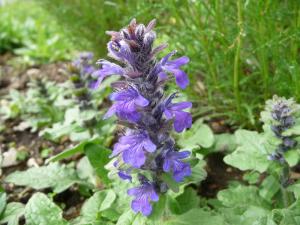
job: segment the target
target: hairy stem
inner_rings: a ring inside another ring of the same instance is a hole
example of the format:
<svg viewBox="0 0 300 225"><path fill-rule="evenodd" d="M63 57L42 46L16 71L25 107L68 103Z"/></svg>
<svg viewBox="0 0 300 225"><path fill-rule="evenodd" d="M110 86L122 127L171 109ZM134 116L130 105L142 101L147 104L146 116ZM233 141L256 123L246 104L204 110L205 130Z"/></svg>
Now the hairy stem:
<svg viewBox="0 0 300 225"><path fill-rule="evenodd" d="M287 162L284 162L282 171L280 179L281 183L281 191L283 204L286 209L293 201L293 197L290 192L287 191L287 189L289 182L290 177L290 173L289 164L288 166Z"/></svg>

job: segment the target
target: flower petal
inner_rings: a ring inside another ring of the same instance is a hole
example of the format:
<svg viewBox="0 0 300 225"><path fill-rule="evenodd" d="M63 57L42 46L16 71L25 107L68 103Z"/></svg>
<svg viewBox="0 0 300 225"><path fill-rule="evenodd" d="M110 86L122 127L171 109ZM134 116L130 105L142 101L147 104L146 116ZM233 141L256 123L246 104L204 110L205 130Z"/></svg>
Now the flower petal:
<svg viewBox="0 0 300 225"><path fill-rule="evenodd" d="M148 138L146 139L145 139L143 143L143 147L149 152L154 152L156 149L156 145Z"/></svg>
<svg viewBox="0 0 300 225"><path fill-rule="evenodd" d="M175 131L179 133L183 131L186 128L190 128L192 124L192 118L190 114L186 112L179 111L175 111L177 112L174 112L175 116L174 123L174 127Z"/></svg>
<svg viewBox="0 0 300 225"><path fill-rule="evenodd" d="M139 95L134 101L135 101L135 104L140 106L143 107L147 106L149 103L149 101L145 98L143 96Z"/></svg>
<svg viewBox="0 0 300 225"><path fill-rule="evenodd" d="M189 62L189 58L187 56L184 56L180 57L176 59L172 60L168 62L167 61L167 65L169 65L175 68L178 68L188 63Z"/></svg>
<svg viewBox="0 0 300 225"><path fill-rule="evenodd" d="M178 103L173 103L170 108L173 110L177 111L182 110L187 108L191 108L192 107L192 103L190 102L180 102Z"/></svg>
<svg viewBox="0 0 300 225"><path fill-rule="evenodd" d="M103 117L103 119L106 119L114 115L112 114L115 114L116 110L116 106L117 108L116 104L115 104L111 106L107 112Z"/></svg>
<svg viewBox="0 0 300 225"><path fill-rule="evenodd" d="M181 70L177 69L172 69L172 73L173 73L175 77L176 83L181 89L185 89L188 86L189 82L188 78L185 72Z"/></svg>
<svg viewBox="0 0 300 225"><path fill-rule="evenodd" d="M145 163L146 159L144 151L138 147L134 147L134 148L124 150L122 156L124 162L134 167L135 168L140 168Z"/></svg>

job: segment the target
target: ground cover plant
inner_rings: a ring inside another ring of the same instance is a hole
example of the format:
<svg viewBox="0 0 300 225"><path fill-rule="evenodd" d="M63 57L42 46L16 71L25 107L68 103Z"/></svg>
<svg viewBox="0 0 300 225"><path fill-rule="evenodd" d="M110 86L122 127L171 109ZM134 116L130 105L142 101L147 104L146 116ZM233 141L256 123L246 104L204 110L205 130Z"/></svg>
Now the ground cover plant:
<svg viewBox="0 0 300 225"><path fill-rule="evenodd" d="M300 107L297 90L298 42L297 34L299 7L294 1L255 2L251 1L140 1L135 3L130 1L71 1L59 2L43 1L0 3L0 18L6 19L0 25L0 44L0 224L55 225L59 224L82 225L191 225L300 225L299 177ZM99 8L101 16L94 9Z"/></svg>

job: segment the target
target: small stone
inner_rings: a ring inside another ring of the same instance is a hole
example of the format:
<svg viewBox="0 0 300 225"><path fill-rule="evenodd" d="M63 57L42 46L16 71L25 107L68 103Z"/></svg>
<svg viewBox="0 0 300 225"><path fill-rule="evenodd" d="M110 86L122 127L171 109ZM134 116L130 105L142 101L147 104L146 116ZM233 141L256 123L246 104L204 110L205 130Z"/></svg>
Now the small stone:
<svg viewBox="0 0 300 225"><path fill-rule="evenodd" d="M8 151L3 153L3 159L1 167L4 167L2 168L13 166L18 164L17 159L17 150L14 148L10 148Z"/></svg>
<svg viewBox="0 0 300 225"><path fill-rule="evenodd" d="M30 167L39 167L39 164L37 162L35 158L30 158L27 162L27 166Z"/></svg>
<svg viewBox="0 0 300 225"><path fill-rule="evenodd" d="M16 131L23 131L29 128L30 128L30 124L28 122L24 121L22 122L18 125L13 127L13 130Z"/></svg>

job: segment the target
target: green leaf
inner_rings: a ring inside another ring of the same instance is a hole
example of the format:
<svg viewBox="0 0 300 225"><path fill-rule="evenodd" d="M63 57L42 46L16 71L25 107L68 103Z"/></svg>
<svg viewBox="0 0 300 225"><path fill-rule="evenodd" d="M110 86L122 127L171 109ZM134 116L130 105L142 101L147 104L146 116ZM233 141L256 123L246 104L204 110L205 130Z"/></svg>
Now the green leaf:
<svg viewBox="0 0 300 225"><path fill-rule="evenodd" d="M250 184L255 184L259 181L260 175L259 173L255 171L250 171L252 172L248 172L243 175L243 180L247 181Z"/></svg>
<svg viewBox="0 0 300 225"><path fill-rule="evenodd" d="M193 124L192 128L184 132L180 137L178 141L179 146L187 150L190 150L201 147L208 148L212 146L214 142L214 136L212 130L205 124L200 120L198 120Z"/></svg>
<svg viewBox="0 0 300 225"><path fill-rule="evenodd" d="M263 140L261 136L256 132L244 130L239 130L235 133L237 142L240 146L232 153L226 156L224 160L227 164L235 167L241 170L255 170L261 173L267 170L270 163L268 159L267 160L267 155L263 146Z"/></svg>
<svg viewBox="0 0 300 225"><path fill-rule="evenodd" d="M209 211L205 211L204 209L199 208L195 208L181 215L172 216L162 223L160 224L167 225L224 225L226 224L223 217L220 215L216 215Z"/></svg>
<svg viewBox="0 0 300 225"><path fill-rule="evenodd" d="M78 128L78 125L74 123L75 124L69 124L55 123L57 124L52 124L54 125L50 128L47 128L41 131L39 135L44 137L46 139L57 142L62 136L68 135L72 132L77 128Z"/></svg>
<svg viewBox="0 0 300 225"><path fill-rule="evenodd" d="M250 206L241 206L237 205L236 207L232 208L224 208L220 209L220 211L223 215L225 218L226 224L230 224L229 225L233 224L254 225L276 225L270 217L270 211L260 207L256 206L248 205Z"/></svg>
<svg viewBox="0 0 300 225"><path fill-rule="evenodd" d="M265 178L260 187L259 194L261 196L269 202L272 203L272 199L275 195L280 189L280 185L278 181L274 176L271 175L266 178Z"/></svg>
<svg viewBox="0 0 300 225"><path fill-rule="evenodd" d="M269 205L265 204L262 198L259 196L257 187L251 186L245 186L239 185L239 186L220 191L217 195L218 200L221 201L224 206L231 207L239 206L239 207L252 205L255 206L259 206L259 207L263 206L267 208L269 207Z"/></svg>
<svg viewBox="0 0 300 225"><path fill-rule="evenodd" d="M101 145L92 143L89 143L84 146L84 151L94 169L96 173L106 185L107 184L111 183L107 176L109 171L104 168L105 165L110 161L109 156L111 153L111 151Z"/></svg>
<svg viewBox="0 0 300 225"><path fill-rule="evenodd" d="M101 212L105 212L104 211L109 209L115 200L116 199L116 195L114 191L110 190L104 190L106 191L101 191L97 192L90 198L85 202L82 208L81 213L81 220L79 221L86 223L91 223L91 224L95 223L99 220L101 216Z"/></svg>
<svg viewBox="0 0 300 225"><path fill-rule="evenodd" d="M298 199L296 202L292 204L289 208L278 209L274 209L272 212L272 218L276 223L276 225L299 225L300 223L300 213L299 215L300 207L300 202Z"/></svg>
<svg viewBox="0 0 300 225"><path fill-rule="evenodd" d="M75 183L79 181L74 168L70 168L65 165L61 165L57 163L53 163L46 166L40 167L34 167L29 169L25 171L18 171L13 173L6 177L5 182L14 183L12 184L23 186L28 186L38 190L46 188L53 188L53 192L59 193L67 189Z"/></svg>
<svg viewBox="0 0 300 225"><path fill-rule="evenodd" d="M85 180L88 182L86 183L90 183L94 186L97 186L99 178L97 176L94 169L90 163L87 157L85 156L79 160L79 161L76 168L77 170L77 174L80 179Z"/></svg>
<svg viewBox="0 0 300 225"><path fill-rule="evenodd" d="M129 209L123 213L118 220L116 224L117 225L146 225L147 217L143 217L141 214L137 214L135 213L130 209Z"/></svg>
<svg viewBox="0 0 300 225"><path fill-rule="evenodd" d="M72 156L78 153L82 153L84 151L84 147L88 144L92 143L95 144L99 144L103 141L99 138L93 138L95 139L87 140L83 141L77 145L62 152L50 158L46 161L46 163L58 161Z"/></svg>
<svg viewBox="0 0 300 225"><path fill-rule="evenodd" d="M180 210L179 214L185 213L193 208L197 208L199 205L200 201L199 197L194 189L190 187L189 187L185 189L184 193L180 195L177 197L176 198L177 201L180 206Z"/></svg>
<svg viewBox="0 0 300 225"><path fill-rule="evenodd" d="M300 124L293 126L285 131L283 133L284 137L285 136L300 135Z"/></svg>
<svg viewBox="0 0 300 225"><path fill-rule="evenodd" d="M86 140L90 139L91 136L89 131L87 130L80 132L72 132L68 135L70 136L70 140L74 142L77 141L77 142Z"/></svg>
<svg viewBox="0 0 300 225"><path fill-rule="evenodd" d="M179 192L179 184L175 181L170 173L163 173L161 177L162 179L172 191L176 193L177 192Z"/></svg>
<svg viewBox="0 0 300 225"><path fill-rule="evenodd" d="M0 223L0 224L7 223L7 225L17 225L19 224L19 220L22 215L23 217L24 212L24 208L25 208L23 204L16 202L12 202L7 205L4 213L1 218Z"/></svg>
<svg viewBox="0 0 300 225"><path fill-rule="evenodd" d="M290 150L284 153L284 157L287 162L288 163L290 167L292 167L298 164L299 158L299 154L296 150L292 149L293 150Z"/></svg>
<svg viewBox="0 0 300 225"><path fill-rule="evenodd" d="M166 195L161 195L158 202L153 203L153 209L151 214L148 218L149 220L154 221L159 220L162 216L164 214L166 206L166 199L167 201Z"/></svg>
<svg viewBox="0 0 300 225"><path fill-rule="evenodd" d="M201 159L199 159L196 165L192 167L192 172L191 176L187 177L184 182L186 184L184 185L191 184L198 184L206 178L207 174L206 169L205 171L205 167L206 163L205 160Z"/></svg>
<svg viewBox="0 0 300 225"><path fill-rule="evenodd" d="M174 214L180 214L181 210L180 206L177 200L173 196L169 195L167 195L167 201L168 209Z"/></svg>
<svg viewBox="0 0 300 225"><path fill-rule="evenodd" d="M288 187L288 191L289 191L293 192L296 198L299 199L300 197L300 180L297 181L297 182L293 184Z"/></svg>
<svg viewBox="0 0 300 225"><path fill-rule="evenodd" d="M0 217L3 212L6 206L6 193L4 192L0 192Z"/></svg>
<svg viewBox="0 0 300 225"><path fill-rule="evenodd" d="M63 219L62 214L62 210L49 199L45 194L41 193L35 193L30 199L27 204L25 208L25 213L26 225L66 225L69 223Z"/></svg>

